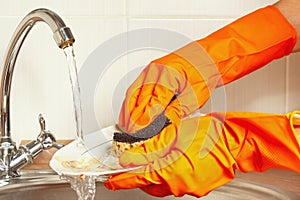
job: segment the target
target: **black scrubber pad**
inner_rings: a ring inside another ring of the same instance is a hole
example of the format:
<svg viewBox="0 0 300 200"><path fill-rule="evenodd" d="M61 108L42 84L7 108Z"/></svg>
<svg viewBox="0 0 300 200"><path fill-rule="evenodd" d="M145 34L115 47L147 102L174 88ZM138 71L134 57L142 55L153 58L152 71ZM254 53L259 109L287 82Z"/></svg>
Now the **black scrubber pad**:
<svg viewBox="0 0 300 200"><path fill-rule="evenodd" d="M124 133L126 132L120 133L118 132L114 133L113 140L117 142L121 142L132 143L143 141L153 137L154 136L160 133L164 128L170 124L171 124L170 120L166 117L164 112L163 112L150 124L146 127L133 134L129 133Z"/></svg>

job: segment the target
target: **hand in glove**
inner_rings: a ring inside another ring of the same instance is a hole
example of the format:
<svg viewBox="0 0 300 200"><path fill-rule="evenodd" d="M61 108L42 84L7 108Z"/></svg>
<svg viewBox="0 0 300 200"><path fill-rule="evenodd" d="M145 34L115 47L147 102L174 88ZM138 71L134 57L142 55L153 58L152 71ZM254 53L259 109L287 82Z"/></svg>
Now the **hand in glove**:
<svg viewBox="0 0 300 200"><path fill-rule="evenodd" d="M294 120L295 112L285 115L266 114L254 113L215 113L202 117L183 120L180 125L173 124L168 126L159 134L140 146L127 151L120 156L120 163L125 167L131 167L143 165L144 167L135 171L121 174L112 177L105 182L106 187L113 190L135 188L140 188L144 191L152 195L159 196L164 196L172 194L176 196L181 196L185 194L193 195L199 197L205 195L214 189L228 182L234 178L236 168L237 169L244 172L251 171L262 171L272 168L282 168L294 170L300 172L300 147L295 134L294 125L300 125L299 121Z"/></svg>
<svg viewBox="0 0 300 200"><path fill-rule="evenodd" d="M239 78L265 65L269 62L273 60L289 54L292 50L296 42L296 31L276 8L272 6L268 6L239 19L221 29L202 39L191 43L184 47L170 54L151 62L144 70L128 90L122 106L118 124L129 132L135 132L148 125L160 114L165 110L168 118L174 123L203 106L215 88ZM178 95L176 100L171 102L174 95Z"/></svg>

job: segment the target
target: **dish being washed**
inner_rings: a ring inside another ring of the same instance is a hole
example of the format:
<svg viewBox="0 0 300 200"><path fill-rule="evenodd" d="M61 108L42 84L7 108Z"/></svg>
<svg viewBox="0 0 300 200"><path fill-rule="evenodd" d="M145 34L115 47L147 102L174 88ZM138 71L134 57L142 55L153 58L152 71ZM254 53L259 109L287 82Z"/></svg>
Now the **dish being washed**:
<svg viewBox="0 0 300 200"><path fill-rule="evenodd" d="M85 136L84 137L84 141L83 143L78 140L74 141L60 149L54 154L50 162L50 166L54 171L60 175L64 175L79 176L83 174L89 176L107 176L119 173L134 170L140 167L128 168L124 168L119 165L119 159L112 154L112 141L113 135L117 130L116 126L111 126Z"/></svg>
<svg viewBox="0 0 300 200"><path fill-rule="evenodd" d="M163 129L171 123L167 117L162 113L147 127L133 134L129 134L120 130L115 126L111 126L90 134L84 136L83 140L84 144L76 140L56 152L50 161L50 165L58 174L71 175L79 175L83 174L88 175L105 176L114 174L133 170L142 167L142 166L131 168L124 168L120 166L118 157L126 150L139 145L146 141L150 138L160 133L162 129ZM199 117L204 115L200 111L196 111L187 118Z"/></svg>

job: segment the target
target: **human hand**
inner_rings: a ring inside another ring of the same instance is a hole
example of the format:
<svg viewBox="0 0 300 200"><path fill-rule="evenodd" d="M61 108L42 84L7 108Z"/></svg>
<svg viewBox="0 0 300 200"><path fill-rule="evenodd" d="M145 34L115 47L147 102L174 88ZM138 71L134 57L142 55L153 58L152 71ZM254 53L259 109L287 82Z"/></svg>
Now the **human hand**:
<svg viewBox="0 0 300 200"><path fill-rule="evenodd" d="M268 6L247 15L233 22L204 38L200 40L193 42L182 48L166 56L151 62L127 91L125 99L123 103L119 118L119 125L128 132L134 132L148 126L163 110L172 123L177 123L177 121L203 106L215 88L231 82L264 66L271 61L284 56L290 54L295 46L297 38L297 33L295 29L287 20L278 9L273 6ZM175 101L170 102L174 95L178 96Z"/></svg>
<svg viewBox="0 0 300 200"><path fill-rule="evenodd" d="M208 117L196 118L182 121L181 126L173 124L168 126L158 135L149 140L138 148L134 148L122 154L120 158L121 166L128 167L145 166L142 168L131 172L118 175L111 178L104 185L113 190L119 189L140 188L144 191L152 195L160 197L170 195L181 196L185 194L190 194L196 196L202 196L217 187L226 183L232 179L234 175L233 165L235 161L229 151L226 142L223 137L219 139L219 135L222 131L222 122L216 119ZM211 134L209 138L206 138L207 133ZM206 147L202 148L203 144L205 141ZM215 145L212 149L209 145Z"/></svg>
<svg viewBox="0 0 300 200"><path fill-rule="evenodd" d="M119 125L127 130L127 132L134 132L143 128L150 124L157 116L164 112L167 118L174 124L183 117L188 115L203 105L216 85L219 80L218 70L211 59L202 46L196 42L192 42L186 46L161 58L151 62L142 72L134 82L127 90L126 97L123 103L119 119Z"/></svg>
<svg viewBox="0 0 300 200"><path fill-rule="evenodd" d="M152 195L160 197L170 195L180 196L187 194L199 197L208 193L212 190L228 182L234 178L235 170L239 170L243 172L254 171L260 172L272 168L290 169L300 173L300 156L299 143L296 136L294 126L299 126L299 120L295 120L295 115L300 113L296 111L285 115L281 114L247 113L214 113L198 118L187 119L178 124L172 124L168 126L158 135L147 141L139 147L126 151L120 156L120 164L125 167L145 166L144 167L134 171L117 175L112 177L105 182L106 187L113 190L122 189L139 188Z"/></svg>

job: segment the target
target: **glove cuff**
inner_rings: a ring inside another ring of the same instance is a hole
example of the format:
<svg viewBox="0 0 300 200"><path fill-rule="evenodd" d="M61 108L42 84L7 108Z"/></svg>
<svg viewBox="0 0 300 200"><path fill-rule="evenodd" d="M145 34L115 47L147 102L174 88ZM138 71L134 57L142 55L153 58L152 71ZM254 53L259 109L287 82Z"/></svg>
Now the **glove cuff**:
<svg viewBox="0 0 300 200"><path fill-rule="evenodd" d="M218 85L226 84L239 78L265 65L271 61L282 57L291 53L296 43L297 37L297 33L294 28L275 6L267 6L267 7L259 9L235 21L205 38L198 41L206 50L217 66L222 77L222 82Z"/></svg>

